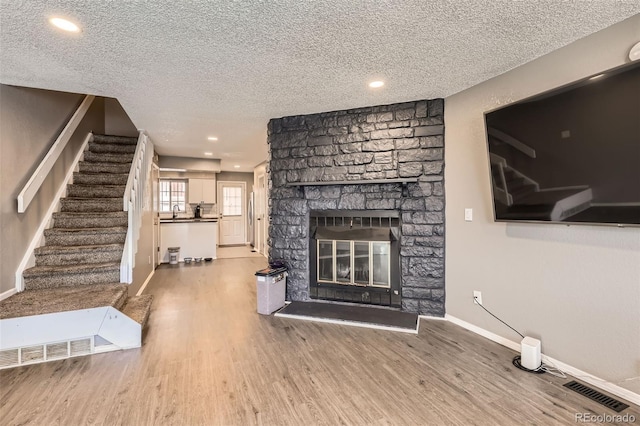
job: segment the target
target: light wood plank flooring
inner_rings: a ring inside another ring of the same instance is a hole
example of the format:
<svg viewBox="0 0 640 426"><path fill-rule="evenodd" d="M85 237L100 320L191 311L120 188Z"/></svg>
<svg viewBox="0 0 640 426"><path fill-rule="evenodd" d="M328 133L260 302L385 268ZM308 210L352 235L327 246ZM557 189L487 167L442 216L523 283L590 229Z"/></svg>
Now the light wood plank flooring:
<svg viewBox="0 0 640 426"><path fill-rule="evenodd" d="M511 366L513 352L445 321L422 320L419 335L414 335L257 315L254 271L267 265L263 258L217 260L212 263L159 268L146 290L156 296L142 349L123 351L0 371L0 425L82 425L86 424L127 425L453 425L575 424L575 413L615 414L607 409L560 386L567 380L524 373ZM636 407L627 410L640 422L640 412Z"/></svg>

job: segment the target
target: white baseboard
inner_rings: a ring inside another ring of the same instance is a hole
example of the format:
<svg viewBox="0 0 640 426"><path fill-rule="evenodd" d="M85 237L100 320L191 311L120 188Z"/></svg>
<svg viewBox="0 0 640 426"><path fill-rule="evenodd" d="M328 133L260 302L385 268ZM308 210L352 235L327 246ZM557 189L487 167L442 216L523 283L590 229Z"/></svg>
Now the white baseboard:
<svg viewBox="0 0 640 426"><path fill-rule="evenodd" d="M636 393L576 368L563 362L542 354L543 361L580 380L626 400L640 406L640 394ZM446 314L445 319L459 326L509 348L520 353L520 344L493 333L453 316Z"/></svg>
<svg viewBox="0 0 640 426"><path fill-rule="evenodd" d="M152 270L136 294L136 296L140 296L144 291L146 288L147 284L148 284L155 273L155 270Z"/></svg>
<svg viewBox="0 0 640 426"><path fill-rule="evenodd" d="M12 288L12 289L6 291L2 293L0 293L0 301L6 299L11 296L17 293L17 289L16 288Z"/></svg>

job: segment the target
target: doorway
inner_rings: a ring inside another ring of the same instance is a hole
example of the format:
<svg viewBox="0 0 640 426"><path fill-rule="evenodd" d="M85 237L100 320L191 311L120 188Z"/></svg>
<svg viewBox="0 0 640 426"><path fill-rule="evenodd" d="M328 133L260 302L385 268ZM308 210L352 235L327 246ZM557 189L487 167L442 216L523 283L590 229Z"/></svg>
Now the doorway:
<svg viewBox="0 0 640 426"><path fill-rule="evenodd" d="M245 204L246 184L243 182L227 182L221 181L217 184L219 223L219 246L246 244L246 208Z"/></svg>

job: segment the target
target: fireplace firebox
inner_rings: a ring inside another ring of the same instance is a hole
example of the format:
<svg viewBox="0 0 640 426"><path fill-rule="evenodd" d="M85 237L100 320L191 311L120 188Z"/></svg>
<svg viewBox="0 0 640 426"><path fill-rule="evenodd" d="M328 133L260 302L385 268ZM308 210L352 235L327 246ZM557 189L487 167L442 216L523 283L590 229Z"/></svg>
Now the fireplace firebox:
<svg viewBox="0 0 640 426"><path fill-rule="evenodd" d="M400 259L400 218L398 212L385 210L350 211L332 210L310 212L310 237L309 242L310 264L310 298L401 307Z"/></svg>

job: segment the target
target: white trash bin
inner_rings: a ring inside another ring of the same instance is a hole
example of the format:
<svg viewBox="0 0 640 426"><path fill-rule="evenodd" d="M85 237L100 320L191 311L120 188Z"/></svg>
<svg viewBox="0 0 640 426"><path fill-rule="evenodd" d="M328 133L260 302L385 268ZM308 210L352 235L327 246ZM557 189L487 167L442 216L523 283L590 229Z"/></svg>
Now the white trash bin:
<svg viewBox="0 0 640 426"><path fill-rule="evenodd" d="M170 262L168 262L172 265L174 265L178 264L179 260L179 255L180 247L168 247L169 258Z"/></svg>
<svg viewBox="0 0 640 426"><path fill-rule="evenodd" d="M266 268L255 273L256 277L257 293L257 313L264 315L269 315L285 305L287 268L275 268L277 269Z"/></svg>

